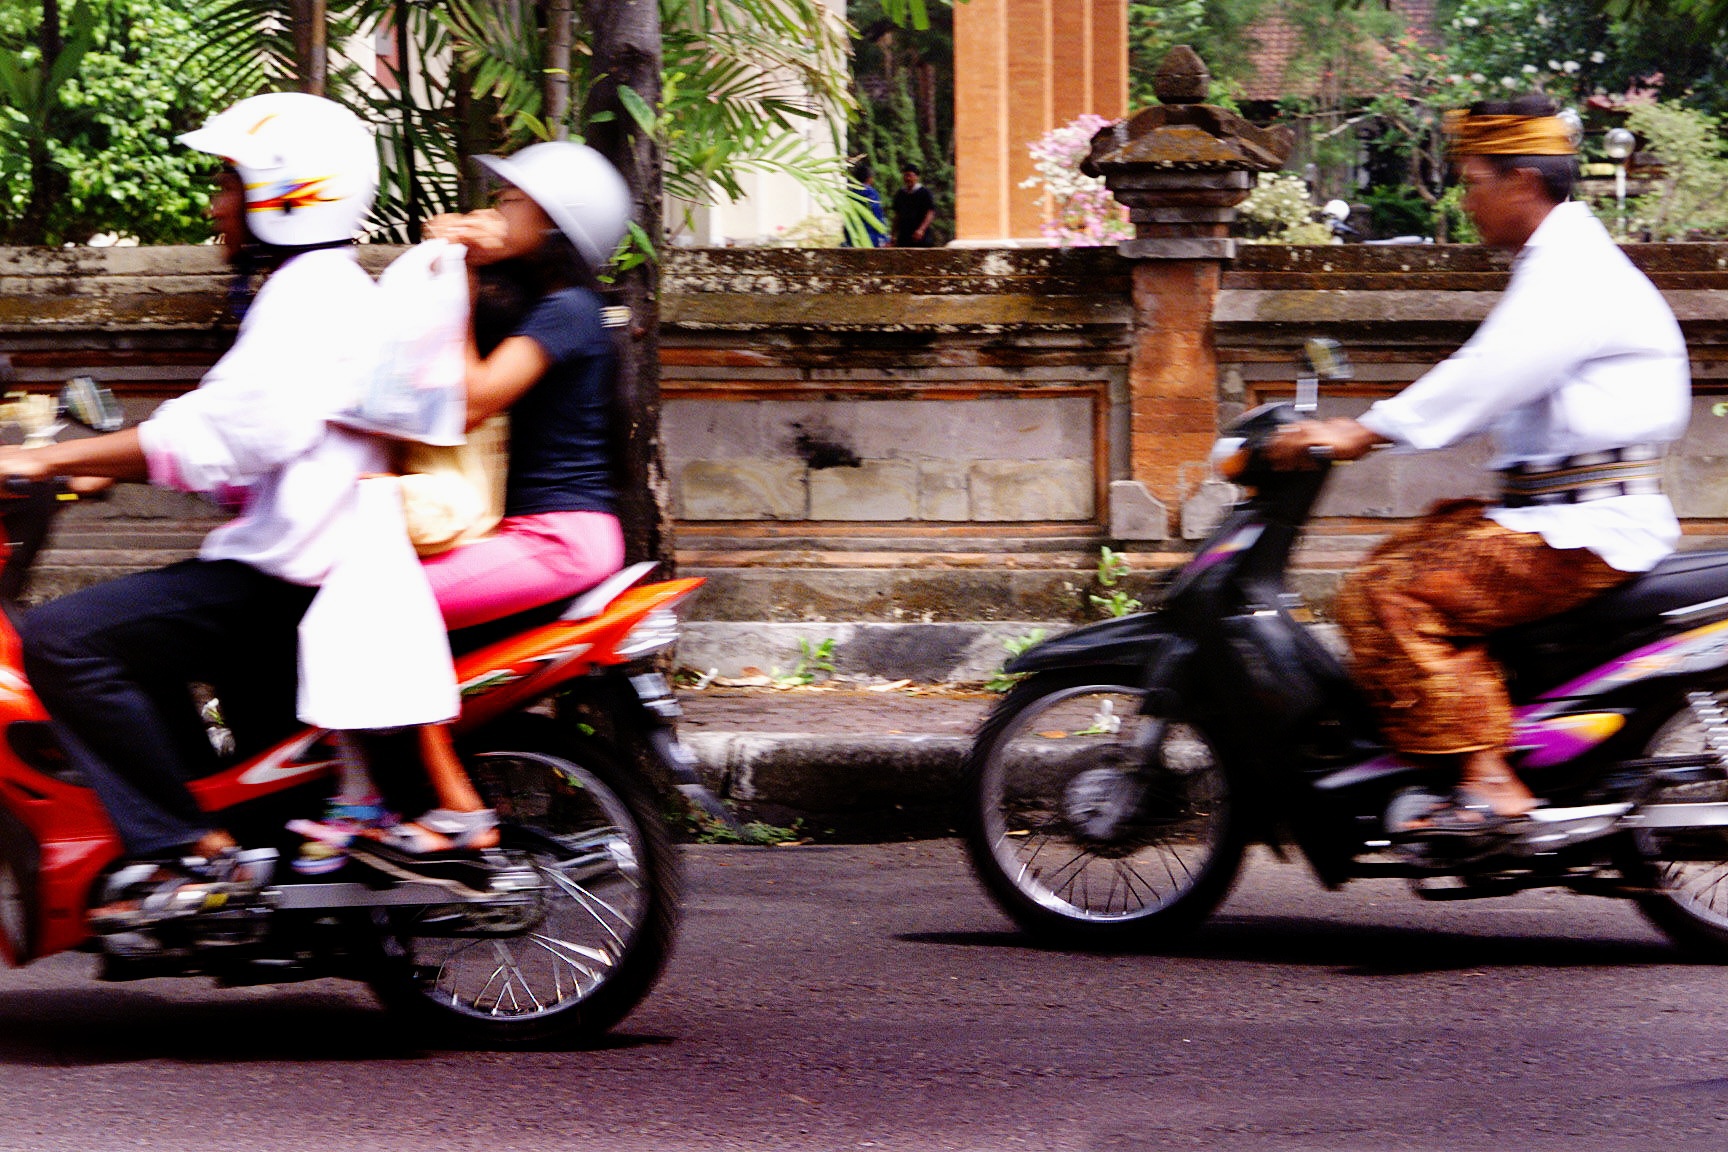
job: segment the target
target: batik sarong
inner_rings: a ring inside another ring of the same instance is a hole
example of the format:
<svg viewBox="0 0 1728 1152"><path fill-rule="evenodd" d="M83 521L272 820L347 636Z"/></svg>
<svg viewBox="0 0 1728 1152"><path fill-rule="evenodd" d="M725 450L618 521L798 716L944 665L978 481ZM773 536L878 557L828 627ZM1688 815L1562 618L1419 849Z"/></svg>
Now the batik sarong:
<svg viewBox="0 0 1728 1152"><path fill-rule="evenodd" d="M1563 612L1637 575L1616 570L1588 549L1554 549L1537 534L1514 532L1483 516L1484 500L1447 501L1381 543L1343 585L1334 612L1351 648L1354 676L1378 712L1391 747L1406 754L1454 754L1507 746L1514 716L1502 672L1486 652L1484 638L1491 632Z"/></svg>

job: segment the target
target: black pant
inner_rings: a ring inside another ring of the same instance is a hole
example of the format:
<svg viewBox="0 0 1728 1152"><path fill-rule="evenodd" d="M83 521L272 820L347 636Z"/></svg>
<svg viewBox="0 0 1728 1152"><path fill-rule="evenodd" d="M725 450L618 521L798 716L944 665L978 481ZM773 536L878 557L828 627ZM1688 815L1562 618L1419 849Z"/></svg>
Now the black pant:
<svg viewBox="0 0 1728 1152"><path fill-rule="evenodd" d="M284 582L238 562L192 560L85 589L28 611L21 629L26 674L47 709L68 735L68 754L85 769L131 856L152 856L180 852L213 828L185 785L215 770L219 765L189 691L195 681L212 686L241 756L252 755L296 730L297 626L317 589Z"/></svg>

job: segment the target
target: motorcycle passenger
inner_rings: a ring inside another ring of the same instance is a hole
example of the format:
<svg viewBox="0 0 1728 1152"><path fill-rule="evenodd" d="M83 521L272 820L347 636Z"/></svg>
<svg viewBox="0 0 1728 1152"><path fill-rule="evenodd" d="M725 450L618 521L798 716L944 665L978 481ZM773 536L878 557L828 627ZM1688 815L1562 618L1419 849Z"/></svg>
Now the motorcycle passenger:
<svg viewBox="0 0 1728 1152"><path fill-rule="evenodd" d="M1678 324L1658 290L1628 260L1587 207L1568 198L1577 171L1573 138L1547 98L1536 94L1504 103L1482 103L1448 118L1449 147L1465 191L1464 204L1485 243L1516 252L1506 293L1465 346L1398 395L1375 403L1361 418L1306 421L1282 430L1272 449L1280 466L1302 467L1314 447L1347 461L1385 444L1417 450L1443 448L1479 431L1492 432L1501 491L1498 500L1447 500L1379 545L1337 596L1336 616L1352 651L1354 676L1370 696L1393 748L1402 755L1458 768L1456 798L1415 826L1440 835L1512 830L1539 802L1507 762L1513 712L1501 672L1484 648L1488 633L1567 610L1652 568L1675 548L1680 526L1660 484L1663 449L1685 431L1690 405L1688 357Z"/></svg>
<svg viewBox="0 0 1728 1152"><path fill-rule="evenodd" d="M372 361L375 287L351 247L373 201L378 172L374 139L354 115L331 101L300 93L275 93L240 101L179 141L225 161L210 211L223 251L244 290L258 271L268 277L246 305L235 343L193 391L162 404L148 420L130 430L28 450L0 449L0 474L146 480L169 489L237 498L241 514L208 534L196 559L84 589L29 611L21 628L26 673L61 731L69 755L88 774L130 857L156 866L126 869L134 884L92 915L93 926L113 930L141 911L194 907L233 872L235 839L201 812L186 784L218 766L187 686L196 681L214 685L242 755L258 752L295 731L296 626L335 558L361 475L385 470L388 456L375 439L329 426L326 419L352 402Z"/></svg>
<svg viewBox="0 0 1728 1152"><path fill-rule="evenodd" d="M621 569L624 558L611 448L616 352L595 280L626 231L631 199L624 180L599 152L575 143L547 141L506 157L477 158L502 182L491 209L430 219L426 235L466 245L476 304L466 377L469 428L500 412L508 412L510 450L503 518L494 534L424 560L425 571L449 629L482 624L581 592ZM438 806L413 821L366 831L365 842L353 842L348 852L394 868L422 871L439 855L496 845L496 815L484 806L456 757L446 728L421 728L418 741Z"/></svg>

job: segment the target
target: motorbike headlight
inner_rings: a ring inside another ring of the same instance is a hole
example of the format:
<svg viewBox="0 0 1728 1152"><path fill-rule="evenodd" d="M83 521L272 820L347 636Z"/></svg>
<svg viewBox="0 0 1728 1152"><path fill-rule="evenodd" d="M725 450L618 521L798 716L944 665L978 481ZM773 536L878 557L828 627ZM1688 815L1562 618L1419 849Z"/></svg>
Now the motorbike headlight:
<svg viewBox="0 0 1728 1152"><path fill-rule="evenodd" d="M1245 469L1250 455L1245 448L1246 438L1238 437L1223 437L1215 442L1208 459L1212 473L1220 479L1230 482L1235 482Z"/></svg>

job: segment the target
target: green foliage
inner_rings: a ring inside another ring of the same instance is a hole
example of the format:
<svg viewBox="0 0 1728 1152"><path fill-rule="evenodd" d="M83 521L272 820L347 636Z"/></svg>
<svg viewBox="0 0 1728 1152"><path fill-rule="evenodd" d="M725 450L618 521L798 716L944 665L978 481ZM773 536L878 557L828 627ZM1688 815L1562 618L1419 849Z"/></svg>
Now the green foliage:
<svg viewBox="0 0 1728 1152"><path fill-rule="evenodd" d="M891 15L893 4L878 0L856 0L848 6L853 27L853 89L858 114L849 138L848 152L872 166L885 207L900 184L902 164L915 164L936 202L935 241L939 245L951 236L954 208L952 12L946 4L932 8L927 24L915 28L897 27ZM861 232L853 242L864 240Z"/></svg>
<svg viewBox="0 0 1728 1152"><path fill-rule="evenodd" d="M1142 601L1132 596L1118 586L1122 579L1130 573L1131 569L1125 556L1105 546L1101 548L1096 571L1096 578L1099 585L1107 590L1105 595L1089 594L1088 598L1094 607L1101 609L1110 618L1120 617L1139 612L1143 607Z"/></svg>
<svg viewBox="0 0 1728 1152"><path fill-rule="evenodd" d="M795 687L813 683L819 674L826 677L834 675L837 670L834 662L835 638L826 638L814 645L807 639L800 637L798 643L800 655L790 672L783 674L776 668L770 676L776 687Z"/></svg>
<svg viewBox="0 0 1728 1152"><path fill-rule="evenodd" d="M1253 24L1267 6L1267 0L1129 0L1128 13L1130 108L1137 109L1158 103L1153 90L1153 76L1169 50L1179 44L1188 44L1204 59L1213 77L1212 103L1230 107L1252 79Z"/></svg>
<svg viewBox="0 0 1728 1152"><path fill-rule="evenodd" d="M208 181L214 167L208 159L174 144L173 137L200 124L212 99L209 88L181 67L196 40L196 21L183 5L166 0L104 0L97 4L81 2L61 12L62 49L51 69L43 66L41 6L19 0L0 0L0 243L55 244L84 241L99 232L117 233L147 242L183 242L207 238Z"/></svg>
<svg viewBox="0 0 1728 1152"><path fill-rule="evenodd" d="M1719 123L1711 117L1673 101L1633 108L1626 124L1640 136L1645 148L1662 162L1663 176L1654 191L1629 203L1639 231L1658 241L1728 236L1728 160Z"/></svg>
<svg viewBox="0 0 1728 1152"><path fill-rule="evenodd" d="M1002 646L1010 658L1017 657L1045 640L1048 634L1044 628L1035 628L1026 633L1005 639ZM984 683L986 690L999 693L1007 691L1022 679L1024 674L1011 674L999 669Z"/></svg>
<svg viewBox="0 0 1728 1152"><path fill-rule="evenodd" d="M739 844L768 847L803 843L807 839L802 832L803 820L795 820L791 826L777 826L758 821L745 822L737 829L702 813L692 813L696 841L703 844Z"/></svg>
<svg viewBox="0 0 1728 1152"><path fill-rule="evenodd" d="M667 193L697 204L741 197L749 173L783 173L803 184L823 208L846 220L862 212L848 193L836 130L851 114L846 26L819 0L659 0L662 35L662 95L655 107L627 88L619 92L626 113L660 145ZM330 42L392 24L397 27L401 74L387 84L355 68L333 70L327 92L378 126L385 177L373 226L382 238L412 240L426 215L474 206L478 191L464 161L477 152L506 151L563 133L580 140L585 96L596 80L580 24L569 63L570 112L564 123L551 123L545 111L547 36L542 5L534 0L452 0L442 5L393 0L329 0ZM293 0L204 0L202 58L209 81L229 99L287 85L292 69L288 31ZM641 235L626 248L626 260L638 263L652 253L656 238ZM908 21L923 19L925 0L895 0L894 13ZM438 63L453 56L455 69Z"/></svg>
<svg viewBox="0 0 1728 1152"><path fill-rule="evenodd" d="M1453 243L1480 243L1480 236L1473 222L1462 207L1463 187L1455 185L1446 190L1437 203L1435 209L1435 219L1445 221L1446 235Z"/></svg>
<svg viewBox="0 0 1728 1152"><path fill-rule="evenodd" d="M1434 206L1423 199L1416 189L1408 185L1382 185L1366 189L1362 198L1369 210L1369 225L1377 236L1428 235L1432 232L1435 210Z"/></svg>

